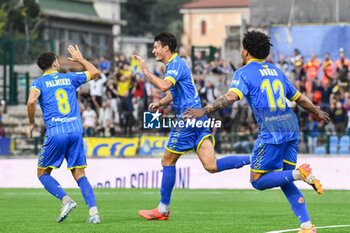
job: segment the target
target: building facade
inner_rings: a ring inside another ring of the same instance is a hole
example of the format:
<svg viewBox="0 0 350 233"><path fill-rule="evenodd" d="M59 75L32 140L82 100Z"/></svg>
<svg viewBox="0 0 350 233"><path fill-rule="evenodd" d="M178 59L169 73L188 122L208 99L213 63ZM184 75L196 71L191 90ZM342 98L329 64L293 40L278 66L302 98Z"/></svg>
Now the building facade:
<svg viewBox="0 0 350 233"><path fill-rule="evenodd" d="M227 38L236 33L237 27L239 29L243 21L249 22L249 4L248 0L218 0L214 1L208 0L200 0L183 5L180 11L183 15L184 34L181 41L186 50L189 52L192 46L213 46L219 48L225 47L226 41Z"/></svg>
<svg viewBox="0 0 350 233"><path fill-rule="evenodd" d="M102 14L103 6L99 5L99 1L87 0L40 0L39 5L43 11L47 16L45 27L44 39L54 39L55 52L60 56L66 57L68 55L67 48L69 44L77 44L86 57L93 60L98 59L103 55L109 58L113 58L114 51L115 27L119 27L123 23L120 19L120 14L115 18L119 18L119 20L109 19L109 15L105 14L106 17L100 17L99 13ZM113 3L121 3L118 1L111 1ZM120 12L120 7L115 9ZM102 3L107 1L101 1Z"/></svg>

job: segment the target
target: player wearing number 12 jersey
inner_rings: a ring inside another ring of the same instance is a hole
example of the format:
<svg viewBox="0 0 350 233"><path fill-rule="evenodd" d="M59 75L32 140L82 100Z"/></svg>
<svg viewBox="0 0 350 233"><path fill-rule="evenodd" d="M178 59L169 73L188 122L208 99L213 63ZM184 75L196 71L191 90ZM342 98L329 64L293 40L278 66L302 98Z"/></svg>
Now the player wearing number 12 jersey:
<svg viewBox="0 0 350 233"><path fill-rule="evenodd" d="M249 105L253 112L259 127L258 139L254 149L251 164L251 183L253 187L259 190L263 190L275 187L280 187L290 203L292 209L299 220L301 225L300 233L316 233L316 228L311 223L303 195L295 185L293 181L302 180L309 184L320 194L324 191L320 183L311 172L311 168L306 163L296 169L299 134L298 120L295 114L288 106L286 102L286 98L296 103L305 109L314 114L321 120L328 121L329 119L328 115L314 106L310 100L299 92L289 81L281 71L272 64L265 62L270 50L270 38L261 32L252 31L246 33L243 40L241 52L244 66L235 72L231 87L227 93L219 98L211 104L206 106L202 109L190 109L185 113L190 117L198 118L205 114L213 112L228 106L244 97L246 98Z"/></svg>
<svg viewBox="0 0 350 233"><path fill-rule="evenodd" d="M43 76L33 81L31 85L27 107L30 126L29 135L32 138L32 132L35 126L34 119L36 104L38 99L43 114L44 122L46 126L46 136L38 160L38 178L48 192L63 202L62 209L57 221L62 222L77 205L66 193L61 187L59 183L50 175L52 170L60 167L65 158L67 161L68 167L71 171L80 188L85 201L89 207L89 214L88 223L100 223L100 218L97 209L96 202L93 190L85 175L86 160L82 135L83 131L82 122L77 102L76 94L76 90L80 85L98 77L99 71L89 62L83 58L78 48L71 45L67 48L72 57L68 59L74 62L78 62L85 67L87 71L75 73L58 73L59 66L55 54L51 52L44 52L38 57L37 64L44 72Z"/></svg>

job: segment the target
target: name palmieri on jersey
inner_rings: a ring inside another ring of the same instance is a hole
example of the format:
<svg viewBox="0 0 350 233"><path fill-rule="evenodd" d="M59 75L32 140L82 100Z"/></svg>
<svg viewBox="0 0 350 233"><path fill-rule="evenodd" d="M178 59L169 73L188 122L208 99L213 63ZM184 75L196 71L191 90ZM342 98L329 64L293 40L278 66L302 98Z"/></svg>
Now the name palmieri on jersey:
<svg viewBox="0 0 350 233"><path fill-rule="evenodd" d="M70 79L55 79L57 80L53 80L45 81L47 87L53 87L67 85L71 85L71 83Z"/></svg>

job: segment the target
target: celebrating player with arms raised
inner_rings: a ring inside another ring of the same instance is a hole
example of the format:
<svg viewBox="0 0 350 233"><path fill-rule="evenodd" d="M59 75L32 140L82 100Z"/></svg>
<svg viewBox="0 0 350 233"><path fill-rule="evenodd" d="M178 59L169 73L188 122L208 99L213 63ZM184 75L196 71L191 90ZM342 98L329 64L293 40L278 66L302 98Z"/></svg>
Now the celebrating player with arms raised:
<svg viewBox="0 0 350 233"><path fill-rule="evenodd" d="M202 109L189 109L185 114L189 117L199 118L206 114L219 110L230 105L234 102L246 97L247 101L253 112L259 127L259 132L258 139L255 146L251 163L251 183L253 187L259 190L263 190L275 187L280 187L286 196L296 216L298 216L301 226L300 233L316 233L316 228L311 223L305 203L303 195L295 185L293 181L302 180L309 184L321 195L323 191L320 183L311 172L309 165L305 164L296 169L297 155L299 139L299 131L298 120L295 114L287 105L286 98L296 103L325 122L330 119L327 114L314 106L310 100L296 89L279 69L270 63L265 62L270 50L270 38L261 32L252 31L245 34L241 51L241 55L245 66L235 72L231 87L227 93L219 98L211 104L206 106Z"/></svg>
<svg viewBox="0 0 350 233"><path fill-rule="evenodd" d="M169 220L169 209L171 193L175 183L176 172L175 165L181 154L195 149L200 160L207 171L211 173L219 172L227 169L238 168L250 163L250 156L228 156L220 159L216 159L213 146L214 138L208 127L196 127L209 118L207 116L203 116L195 121L199 123L194 127L180 127L180 124L172 128L166 150L162 160L163 174L161 188L161 199L158 208L151 210L141 210L139 213L144 219ZM157 87L168 94L157 103L150 103L150 110L156 110L161 106L169 104L173 101L177 116L177 123L183 120L182 114L188 108L200 108L201 104L200 99L189 68L186 64L175 52L177 41L173 34L166 32L161 32L155 38L153 53L155 54L156 60L165 64L164 79L161 79L152 74L147 68L144 60L139 56L134 56L139 60L142 71L156 87Z"/></svg>
<svg viewBox="0 0 350 233"><path fill-rule="evenodd" d="M63 201L61 212L57 221L62 222L75 207L76 209L76 204L66 193L61 187L59 183L50 175L52 170L60 167L64 158L67 160L68 169L70 169L74 178L77 182L80 188L85 201L88 204L90 216L87 223L100 223L100 218L96 206L96 202L93 190L85 175L86 160L82 135L83 131L82 122L76 96L76 90L80 85L98 77L100 73L95 66L83 58L78 48L71 45L68 50L72 57L69 60L80 63L88 71L75 73L58 73L59 65L54 53L50 52L45 52L40 55L37 60L37 64L44 72L43 76L33 81L31 85L29 97L27 105L29 122L30 124L29 136L32 137L32 132L35 126L34 118L37 99L41 107L46 128L46 136L39 156L37 173L40 181L48 192Z"/></svg>

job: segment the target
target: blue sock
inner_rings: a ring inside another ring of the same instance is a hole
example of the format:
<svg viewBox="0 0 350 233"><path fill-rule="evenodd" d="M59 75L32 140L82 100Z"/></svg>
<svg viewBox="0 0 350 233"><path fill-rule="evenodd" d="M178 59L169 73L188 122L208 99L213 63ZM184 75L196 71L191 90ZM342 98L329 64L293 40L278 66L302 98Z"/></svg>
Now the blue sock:
<svg viewBox="0 0 350 233"><path fill-rule="evenodd" d="M293 181L294 181L293 174L292 176L293 170L288 170L286 171L276 171L270 172L264 175L260 178L258 180L251 182L252 186L256 189L261 190L269 189L274 187L278 187L289 183Z"/></svg>
<svg viewBox="0 0 350 233"><path fill-rule="evenodd" d="M82 176L77 182L81 190L82 195L86 203L87 205L88 203L89 208L96 206L96 201L92 186L91 185L88 180L86 176Z"/></svg>
<svg viewBox="0 0 350 233"><path fill-rule="evenodd" d="M40 182L43 184L43 185L46 190L51 194L57 198L59 198L61 201L63 197L67 195L65 191L62 189L60 185L51 175L47 174L44 174L39 177Z"/></svg>
<svg viewBox="0 0 350 233"><path fill-rule="evenodd" d="M243 167L245 165L250 164L250 155L245 155L247 156L229 156L218 159L217 160L217 171L219 172L230 169Z"/></svg>
<svg viewBox="0 0 350 233"><path fill-rule="evenodd" d="M290 204L293 211L298 218L301 224L310 220L306 205L304 197L300 191L293 182L289 183L281 186L281 188L288 200ZM290 164L284 163L283 168L283 170L294 170L295 166ZM299 202L300 199L302 203Z"/></svg>
<svg viewBox="0 0 350 233"><path fill-rule="evenodd" d="M160 191L161 195L161 200L160 202L166 205L168 205L170 204L171 194L175 183L176 175L176 170L175 166L164 166L163 169L162 182Z"/></svg>
<svg viewBox="0 0 350 233"><path fill-rule="evenodd" d="M300 191L295 185L294 182L293 182L282 185L281 188L288 200L290 204L293 211L298 218L301 224L305 222L310 221L309 215L307 210L304 197Z"/></svg>

